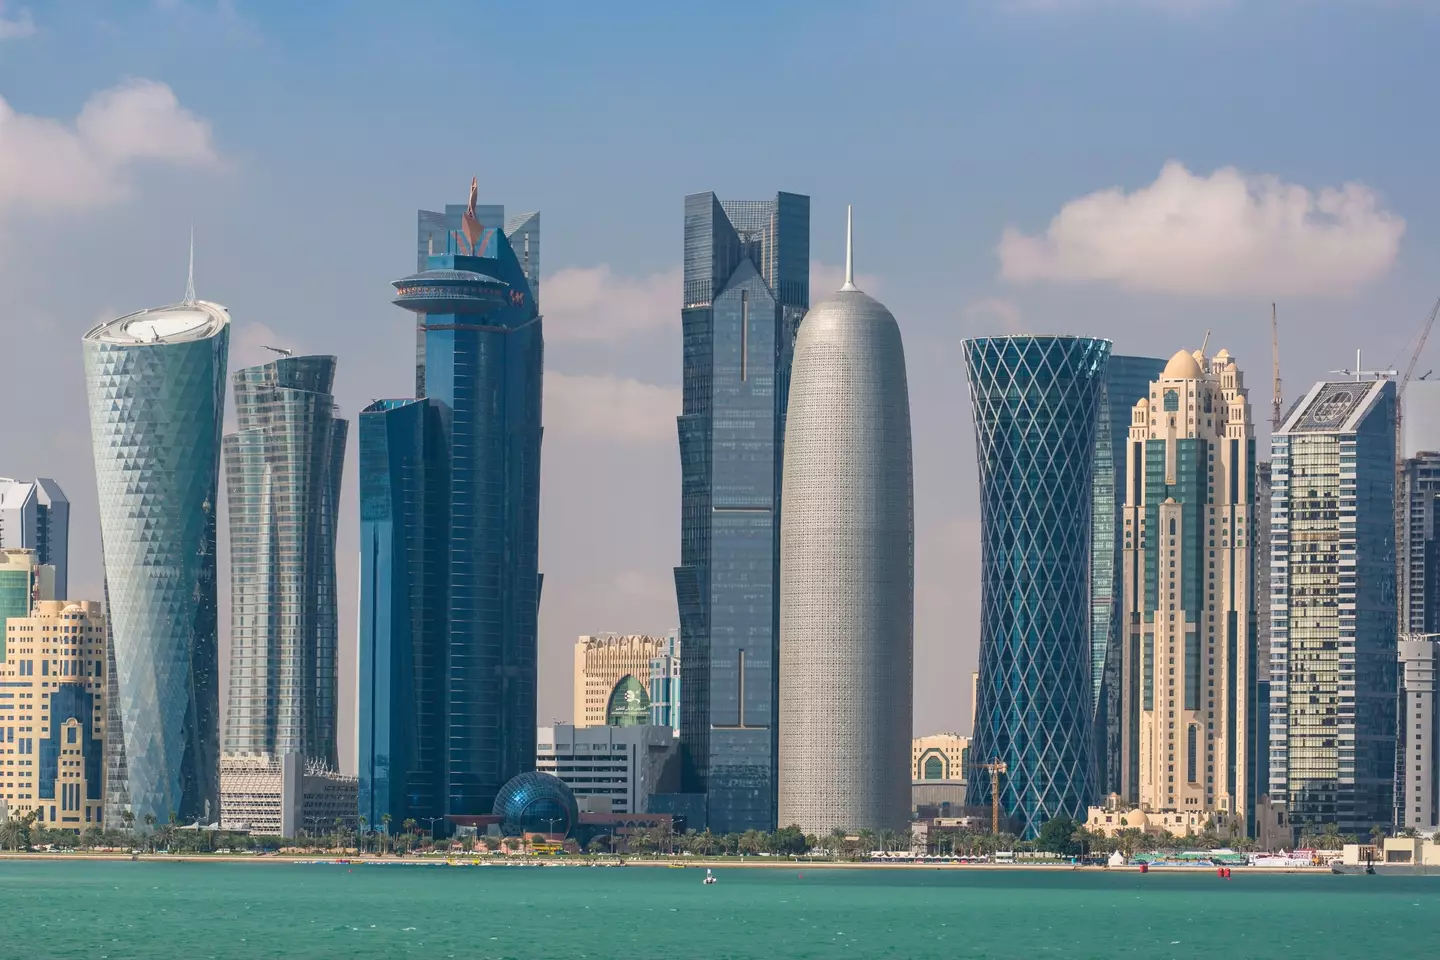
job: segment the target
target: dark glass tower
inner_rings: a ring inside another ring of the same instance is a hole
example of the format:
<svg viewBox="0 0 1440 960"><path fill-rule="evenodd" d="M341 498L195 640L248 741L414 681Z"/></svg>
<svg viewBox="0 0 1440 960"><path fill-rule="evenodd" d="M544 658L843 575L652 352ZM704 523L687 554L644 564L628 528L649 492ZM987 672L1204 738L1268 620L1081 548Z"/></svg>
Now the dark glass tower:
<svg viewBox="0 0 1440 960"><path fill-rule="evenodd" d="M976 433L981 496L982 583L980 669L977 715L971 752L977 763L1004 762L1001 805L1024 837L1033 838L1045 822L1062 814L1082 820L1094 795L1091 724L1093 691L1089 640L1091 607L1089 589L1093 468L1098 408L1111 347L1108 341L1090 338L1021 336L971 339L964 343ZM981 807L991 804L990 778L971 777L967 802Z"/></svg>
<svg viewBox="0 0 1440 960"><path fill-rule="evenodd" d="M794 337L808 305L809 197L780 192L773 200L722 202L711 192L685 199L683 410L678 422L682 478L681 565L674 570L683 644L681 721L687 791L707 794L709 829L721 833L775 828L776 806L779 518L786 402Z"/></svg>
<svg viewBox="0 0 1440 960"><path fill-rule="evenodd" d="M424 316L426 399L378 402L361 413L362 578L360 732L361 813L370 820L489 814L500 787L515 774L534 769L536 725L536 642L539 595L538 538L543 341L540 318L526 269L496 218L493 224L481 219L473 256L452 251L471 248L458 234L447 235L445 251L428 258L427 269L395 283L397 304Z"/></svg>
<svg viewBox="0 0 1440 960"><path fill-rule="evenodd" d="M1102 794L1120 791L1120 700L1123 593L1123 526L1117 521L1125 498L1127 445L1133 405L1148 395L1150 382L1158 378L1166 362L1156 358L1115 355L1109 359L1102 382L1098 410L1093 487L1091 551L1091 681L1098 791Z"/></svg>
<svg viewBox="0 0 1440 960"><path fill-rule="evenodd" d="M338 627L336 605L335 532L348 422L337 417L332 391L336 361L332 356L287 357L240 370L232 376L238 429L223 439L230 531L231 569L231 668L223 751L280 756L294 752L333 766L337 764Z"/></svg>

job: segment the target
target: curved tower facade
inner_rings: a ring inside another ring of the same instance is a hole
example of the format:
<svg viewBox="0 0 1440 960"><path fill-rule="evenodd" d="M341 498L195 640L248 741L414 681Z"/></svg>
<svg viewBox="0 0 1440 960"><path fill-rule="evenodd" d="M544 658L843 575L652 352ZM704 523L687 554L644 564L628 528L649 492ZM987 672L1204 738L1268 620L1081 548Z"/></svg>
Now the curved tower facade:
<svg viewBox="0 0 1440 960"><path fill-rule="evenodd" d="M904 829L911 811L909 766L913 711L913 515L911 437L905 360L900 332L892 314L848 280L839 293L812 309L801 323L794 351L784 447L780 563L779 825L797 824L805 832Z"/></svg>
<svg viewBox="0 0 1440 960"><path fill-rule="evenodd" d="M1001 805L1024 837L1035 837L1044 821L1063 814L1083 820L1095 788L1091 733L1092 683L1089 588L1093 461L1101 389L1112 345L1107 340L1065 336L1018 336L970 339L963 343L976 430L981 502L982 575L980 673L968 797L970 805L991 805L990 779L980 765L1001 761Z"/></svg>
<svg viewBox="0 0 1440 960"><path fill-rule="evenodd" d="M182 822L218 817L218 658L216 622L216 504L229 330L229 311L217 304L189 299L183 303L132 314L94 327L82 340L99 503L109 626L106 821L117 824L127 808L139 824L150 814L163 823L174 813Z"/></svg>
<svg viewBox="0 0 1440 960"><path fill-rule="evenodd" d="M334 541L348 422L337 416L332 391L336 362L334 356L288 356L235 372L233 382L238 430L223 437L231 556L231 615L229 692L223 751L280 756L293 752L337 766L338 641Z"/></svg>

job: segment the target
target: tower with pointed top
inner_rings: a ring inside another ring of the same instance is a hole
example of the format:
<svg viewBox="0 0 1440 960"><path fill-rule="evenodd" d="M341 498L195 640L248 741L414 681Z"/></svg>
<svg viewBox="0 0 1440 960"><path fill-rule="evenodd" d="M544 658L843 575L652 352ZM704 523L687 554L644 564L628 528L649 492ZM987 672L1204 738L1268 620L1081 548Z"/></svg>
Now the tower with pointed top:
<svg viewBox="0 0 1440 960"><path fill-rule="evenodd" d="M782 462L793 340L809 302L809 197L784 193L763 201L722 201L711 192L686 196L684 209L683 404L678 423L682 483L681 554L675 581L683 645L681 726L685 792L705 794L710 830L720 833L775 829L776 819L778 597Z"/></svg>
<svg viewBox="0 0 1440 960"><path fill-rule="evenodd" d="M150 814L163 823L173 815L185 823L218 818L219 701L216 590L216 533L218 481L230 317L224 306L195 298L192 281L183 302L141 311L95 326L82 341L99 505L110 642L107 650L106 821L117 824L127 811L140 823Z"/></svg>
<svg viewBox="0 0 1440 960"><path fill-rule="evenodd" d="M902 830L911 810L909 770L913 712L913 512L911 438L905 358L899 327L887 308L855 287L853 269L853 240L847 212L846 278L840 290L808 312L801 324L794 349L785 438L780 552L779 823L824 836L835 830Z"/></svg>

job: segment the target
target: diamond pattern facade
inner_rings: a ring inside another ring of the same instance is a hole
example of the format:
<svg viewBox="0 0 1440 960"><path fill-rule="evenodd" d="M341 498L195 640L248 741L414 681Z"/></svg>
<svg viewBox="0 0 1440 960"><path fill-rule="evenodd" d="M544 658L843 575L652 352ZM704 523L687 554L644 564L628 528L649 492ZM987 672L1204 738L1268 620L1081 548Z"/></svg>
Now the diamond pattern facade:
<svg viewBox="0 0 1440 960"><path fill-rule="evenodd" d="M85 336L83 350L100 513L110 634L106 790L106 820L117 824L128 807L139 824L150 814L162 823L174 814L183 822L218 815L218 655L216 629L216 503L229 317L224 307L202 302L145 312L99 326Z"/></svg>
<svg viewBox="0 0 1440 960"><path fill-rule="evenodd" d="M1092 695L1089 588L1093 463L1099 403L1111 345L1105 340L1071 337L1003 337L966 340L964 344L976 431L982 513L982 582L979 698L972 754L976 763L1004 761L1001 804L1024 837L1033 838L1046 821L1061 814L1082 819L1094 794L1091 727ZM968 803L987 806L991 803L990 778L978 773L969 780Z"/></svg>

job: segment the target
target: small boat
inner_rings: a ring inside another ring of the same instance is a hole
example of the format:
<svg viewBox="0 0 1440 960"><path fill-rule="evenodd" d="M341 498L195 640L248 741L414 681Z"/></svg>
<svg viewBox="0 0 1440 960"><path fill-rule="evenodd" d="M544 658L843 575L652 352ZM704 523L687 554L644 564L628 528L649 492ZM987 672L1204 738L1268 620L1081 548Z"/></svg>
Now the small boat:
<svg viewBox="0 0 1440 960"><path fill-rule="evenodd" d="M706 871L706 876L702 882L706 885L718 883L717 879L708 867Z"/></svg>

